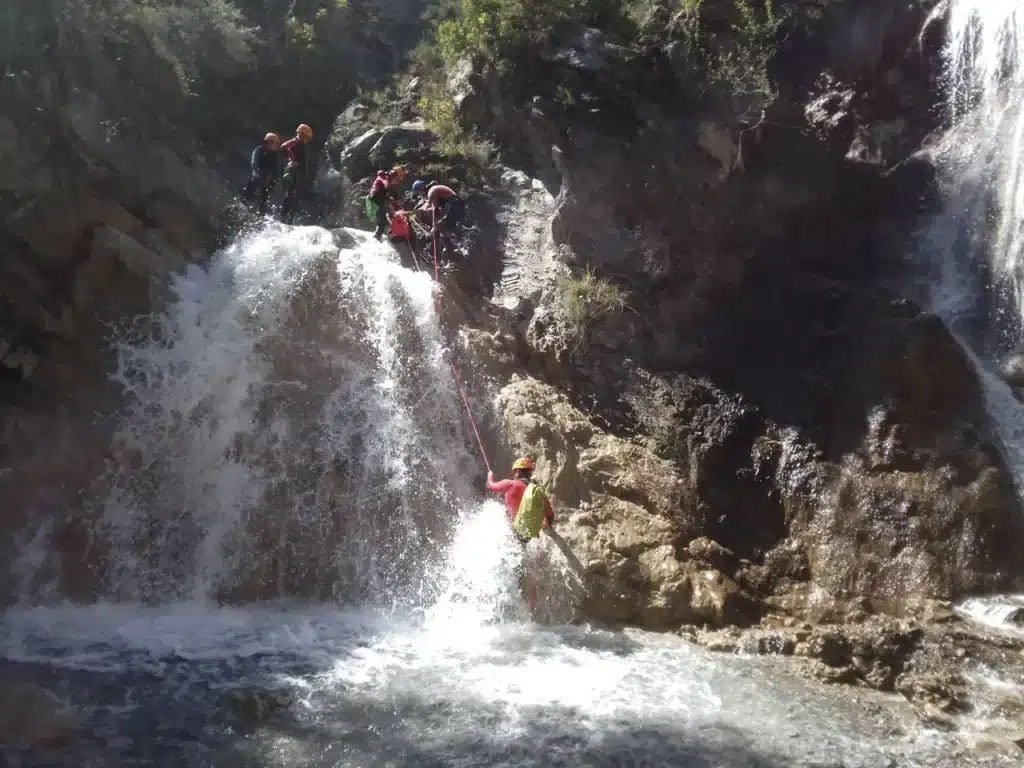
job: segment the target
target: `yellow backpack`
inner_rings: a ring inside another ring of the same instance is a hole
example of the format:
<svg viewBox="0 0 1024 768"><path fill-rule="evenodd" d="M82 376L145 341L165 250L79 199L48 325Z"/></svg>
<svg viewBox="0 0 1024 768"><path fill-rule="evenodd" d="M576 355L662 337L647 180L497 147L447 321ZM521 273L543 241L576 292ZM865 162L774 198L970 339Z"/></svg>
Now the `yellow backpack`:
<svg viewBox="0 0 1024 768"><path fill-rule="evenodd" d="M548 499L545 489L540 484L529 482L525 490L516 515L512 523L512 527L517 533L525 538L538 538L543 525Z"/></svg>

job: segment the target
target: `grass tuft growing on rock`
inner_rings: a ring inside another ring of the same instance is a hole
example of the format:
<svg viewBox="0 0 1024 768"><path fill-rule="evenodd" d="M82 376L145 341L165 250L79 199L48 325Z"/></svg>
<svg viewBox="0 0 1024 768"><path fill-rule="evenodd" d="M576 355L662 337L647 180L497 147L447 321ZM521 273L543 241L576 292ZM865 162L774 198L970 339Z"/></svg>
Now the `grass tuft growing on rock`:
<svg viewBox="0 0 1024 768"><path fill-rule="evenodd" d="M600 318L620 313L628 307L628 292L606 278L598 277L588 266L580 277L564 277L559 284L562 313L566 321L569 333L578 347L586 338L589 328Z"/></svg>
<svg viewBox="0 0 1024 768"><path fill-rule="evenodd" d="M455 103L442 93L427 93L418 101L418 107L428 127L432 129L437 136L436 151L445 158L464 161L476 167L486 168L492 164L494 148L491 143L466 131L459 121Z"/></svg>

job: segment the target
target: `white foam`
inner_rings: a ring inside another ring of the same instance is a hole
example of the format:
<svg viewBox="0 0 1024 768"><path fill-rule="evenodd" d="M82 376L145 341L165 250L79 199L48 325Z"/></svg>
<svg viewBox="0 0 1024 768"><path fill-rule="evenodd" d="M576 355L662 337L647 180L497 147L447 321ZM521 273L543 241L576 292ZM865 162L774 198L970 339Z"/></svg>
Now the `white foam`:
<svg viewBox="0 0 1024 768"><path fill-rule="evenodd" d="M441 554L455 516L470 491L465 480L478 461L468 449L465 415L453 384L434 302L434 284L429 275L402 268L393 249L362 232L267 224L215 255L207 267L191 267L173 280L174 299L165 312L141 319L136 328L119 340L117 379L129 403L117 428L114 463L93 492L102 513L97 539L106 556L113 598L201 601L237 586L260 585L258 595L315 594L382 603L420 600L410 589Z"/></svg>

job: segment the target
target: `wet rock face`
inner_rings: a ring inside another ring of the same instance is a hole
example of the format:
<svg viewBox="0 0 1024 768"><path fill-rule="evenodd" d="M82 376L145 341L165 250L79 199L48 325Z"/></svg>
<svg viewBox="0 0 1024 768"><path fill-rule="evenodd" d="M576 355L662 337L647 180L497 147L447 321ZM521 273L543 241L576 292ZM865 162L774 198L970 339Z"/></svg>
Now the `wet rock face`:
<svg viewBox="0 0 1024 768"><path fill-rule="evenodd" d="M120 136L113 142L101 125L103 114L96 99L80 90L69 108L75 119L66 125L59 115L39 112L5 90L9 110L0 120L0 247L3 257L0 275L0 492L7 503L0 519L0 559L7 564L16 559L16 535L32 538L49 525L51 550L69 557L61 591L79 598L89 596L87 569L76 566L85 547L74 517L80 491L103 468L107 427L105 416L114 408L118 394L107 381L112 368L110 333L162 303L169 294L169 273L208 256L215 240L215 219L225 192L211 174L157 142ZM0 602L10 599L4 578Z"/></svg>
<svg viewBox="0 0 1024 768"><path fill-rule="evenodd" d="M583 553L601 598L586 607L597 617L665 626L675 621L716 624L748 621L759 614L763 601L776 609L816 620L843 620L875 612L904 613L927 598L952 599L970 592L1008 585L1020 575L1012 544L1016 539L1014 492L993 448L978 439L984 429L973 375L952 339L927 322L921 349L904 345L898 355L881 354L876 371L861 371L864 382L886 387L890 396L870 395L882 404L834 427L851 430L843 439L857 439L833 459L797 428L781 428L748 402L728 396L709 383L680 376L656 389L670 404L647 411L645 427L653 437L628 441L599 429L554 388L529 379L513 379L498 399L508 445L543 458L543 478L572 524L565 538ZM945 413L959 415L952 425L942 421ZM651 395L633 405L643 407L658 398Z"/></svg>
<svg viewBox="0 0 1024 768"><path fill-rule="evenodd" d="M633 476L635 445L666 461L683 491L668 504L641 493L628 512L610 503L585 518L596 531L620 524L649 531L648 519L672 519L673 526L644 541L643 555L579 535L605 561L605 593L627 595L636 584L664 584L652 621L663 623L700 603L687 565L699 557L744 595L809 619L846 619L877 612L903 614L923 599L949 599L1021 583L1024 566L1009 543L1019 539L1018 502L994 441L973 365L941 321L890 290L919 217L934 201L933 176L913 155L932 124L935 39L908 50L928 8L873 3L839 12L858 32L841 32L830 52L803 49L820 70L784 83L763 124L752 125L740 114L693 101L663 39L652 33L650 48L624 51L595 32L568 36L544 55L549 77L516 81L500 90L485 71L463 78L460 105L464 118L505 138L531 157L538 177L554 176L559 187L549 259L579 269L585 266L629 292L629 311L596 320L583 343L567 341L556 288L544 293L522 335L531 372L567 392L590 426L570 428L549 412L564 408L545 397L500 399L504 422L524 451L544 450L559 467L555 496L564 507L583 512L590 480L577 452L578 435L623 439L604 454L604 472L650 487L650 477ZM622 607L610 613L645 621L643 612ZM558 87L573 92L573 105L554 98ZM689 542L703 538L713 543L691 554ZM782 129L794 121L814 130Z"/></svg>

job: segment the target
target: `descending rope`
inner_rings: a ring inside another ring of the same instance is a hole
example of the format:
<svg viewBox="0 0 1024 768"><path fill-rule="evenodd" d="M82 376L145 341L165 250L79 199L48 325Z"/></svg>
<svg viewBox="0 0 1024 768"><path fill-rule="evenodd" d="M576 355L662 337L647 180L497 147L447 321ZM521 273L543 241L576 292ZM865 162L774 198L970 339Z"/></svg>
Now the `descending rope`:
<svg viewBox="0 0 1024 768"><path fill-rule="evenodd" d="M409 248L413 263L417 272L423 271L419 265L419 260L416 255L415 249L413 247L411 238L406 237L406 241Z"/></svg>
<svg viewBox="0 0 1024 768"><path fill-rule="evenodd" d="M466 394L453 360L451 364L451 371L457 388L465 406L482 458L488 473L492 471L481 437ZM432 212L433 223L432 230L435 291L436 308L439 324L441 317L441 311L438 256L436 208Z"/></svg>

